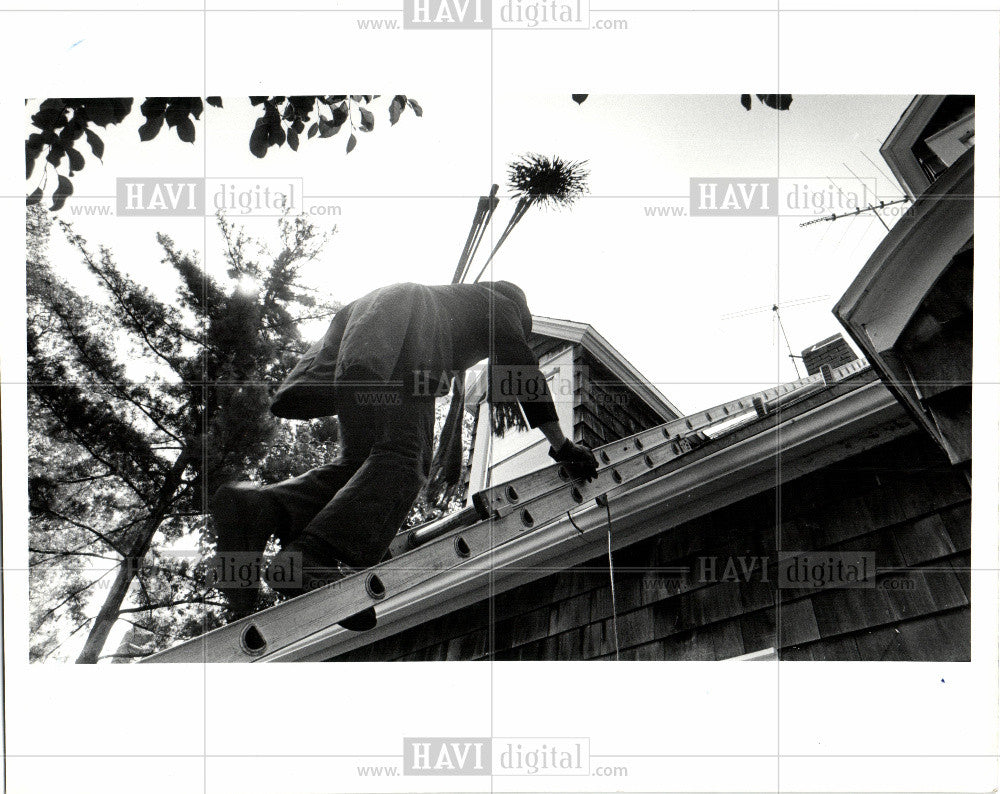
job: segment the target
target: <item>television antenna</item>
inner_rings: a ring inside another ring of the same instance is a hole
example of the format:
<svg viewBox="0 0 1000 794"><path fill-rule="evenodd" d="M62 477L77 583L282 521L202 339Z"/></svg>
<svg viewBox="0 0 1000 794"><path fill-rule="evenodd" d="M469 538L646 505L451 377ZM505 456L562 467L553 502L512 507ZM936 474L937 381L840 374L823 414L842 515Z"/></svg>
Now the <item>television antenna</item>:
<svg viewBox="0 0 1000 794"><path fill-rule="evenodd" d="M779 329L788 349L788 356L792 361L797 377L801 377L798 362L802 357L793 352L781 315L781 311L790 308L796 308L828 299L830 295L819 295L808 298L795 299L784 302L777 302L732 313L721 316L723 320L742 318L769 311L773 313Z"/></svg>
<svg viewBox="0 0 1000 794"><path fill-rule="evenodd" d="M889 228L878 211L883 210L887 207L903 203L909 203L909 197L891 201L881 201L876 205L868 204L865 208L859 207L852 211L838 214L834 213L807 221L799 224L800 228L818 223L835 221L847 217L853 217L864 213L873 212L888 232Z"/></svg>
<svg viewBox="0 0 1000 794"><path fill-rule="evenodd" d="M855 210L838 214L833 213L798 224L803 227L823 222L831 222L846 217L856 217L864 213L872 212L889 232L889 228L879 211L887 207L911 201L908 196L892 201L879 200L877 205L870 202L864 207L856 207ZM847 164L843 163L845 169L864 187L864 181ZM881 173L888 178L884 171L862 151L861 154ZM827 178L831 185L835 184L832 179ZM843 196L843 191L838 190Z"/></svg>

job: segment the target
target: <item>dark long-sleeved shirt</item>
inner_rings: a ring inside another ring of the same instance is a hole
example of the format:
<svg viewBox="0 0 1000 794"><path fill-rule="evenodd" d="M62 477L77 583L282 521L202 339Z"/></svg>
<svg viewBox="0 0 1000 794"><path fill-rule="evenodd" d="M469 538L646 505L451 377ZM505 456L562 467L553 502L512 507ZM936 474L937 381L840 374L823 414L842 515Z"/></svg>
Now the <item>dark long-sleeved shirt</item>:
<svg viewBox="0 0 1000 794"><path fill-rule="evenodd" d="M381 288L340 309L323 338L311 346L279 388L271 410L278 416L301 419L334 414L342 387L359 384L398 383L410 394L447 393L447 383L477 362L489 358L491 366L491 401L519 401L531 428L558 419L551 396L527 339L531 331L531 316L522 292L510 283L489 283L430 286L406 283Z"/></svg>

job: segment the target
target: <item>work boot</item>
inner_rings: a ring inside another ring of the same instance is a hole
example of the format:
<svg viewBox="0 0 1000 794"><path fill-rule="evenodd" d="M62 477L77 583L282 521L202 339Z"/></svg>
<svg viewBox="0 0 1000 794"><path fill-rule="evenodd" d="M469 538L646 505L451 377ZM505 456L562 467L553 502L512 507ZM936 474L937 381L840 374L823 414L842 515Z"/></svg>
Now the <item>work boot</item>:
<svg viewBox="0 0 1000 794"><path fill-rule="evenodd" d="M281 553L272 560L265 577L270 587L288 598L293 598L340 580L360 570L335 561L329 563L323 562L305 552L297 552L301 557L301 581L296 581L290 558ZM374 628L378 620L374 607L370 607L339 622L341 626L353 631L364 631ZM286 580L285 573L291 573L290 577L291 581Z"/></svg>
<svg viewBox="0 0 1000 794"><path fill-rule="evenodd" d="M261 560L255 565L243 555L262 555L271 535L281 531L285 516L279 505L259 488L249 483L234 483L221 486L212 497L209 507L215 522L217 543L215 557L207 562L210 580L228 602L229 619L234 620L250 614L254 611L259 594ZM229 574L234 570L242 568L247 564L251 564L249 581L235 582Z"/></svg>

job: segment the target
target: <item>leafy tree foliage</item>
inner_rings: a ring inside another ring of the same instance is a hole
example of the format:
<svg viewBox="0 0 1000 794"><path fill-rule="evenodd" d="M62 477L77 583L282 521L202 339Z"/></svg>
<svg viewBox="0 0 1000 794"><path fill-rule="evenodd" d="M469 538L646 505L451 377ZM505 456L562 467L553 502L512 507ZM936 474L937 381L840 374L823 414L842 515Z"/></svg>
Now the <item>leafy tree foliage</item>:
<svg viewBox="0 0 1000 794"><path fill-rule="evenodd" d="M792 95L778 95L756 94L757 99L766 106L781 111L788 110L793 100ZM752 100L750 94L742 94L740 98L741 105L748 111L751 109Z"/></svg>
<svg viewBox="0 0 1000 794"><path fill-rule="evenodd" d="M81 149L85 140L93 157L101 161L106 147L96 129L121 124L133 112L134 98L47 98L30 118L32 130L25 140L26 178L30 180L39 161L43 162L43 173L27 199L29 205L39 203L45 194L50 176L55 176L56 184L51 193L53 211L60 209L73 191L72 176L85 167L86 159ZM375 126L375 117L369 106L379 95L326 95L322 96L253 96L249 101L262 111L249 135L249 150L256 157L263 158L271 147L287 145L297 152L301 136L330 138L346 126L350 132L345 146L348 154L357 146L357 133L371 132ZM137 132L141 141L153 140L165 127L173 129L181 141L195 143L197 125L206 104L223 110L223 99L213 96L203 100L198 97L147 97L138 108L145 120ZM408 107L418 117L424 112L417 100L396 94L388 106L390 125L395 125ZM65 174L57 171L66 159Z"/></svg>

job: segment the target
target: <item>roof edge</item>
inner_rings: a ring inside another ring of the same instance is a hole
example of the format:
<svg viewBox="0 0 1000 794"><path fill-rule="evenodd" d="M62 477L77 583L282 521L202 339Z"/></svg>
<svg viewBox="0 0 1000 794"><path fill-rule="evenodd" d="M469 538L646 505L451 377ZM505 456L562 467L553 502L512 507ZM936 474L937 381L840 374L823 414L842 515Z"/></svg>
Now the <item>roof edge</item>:
<svg viewBox="0 0 1000 794"><path fill-rule="evenodd" d="M633 365L590 324L548 317L533 315L532 332L540 335L549 336L580 344L589 352L597 357L618 377L644 400L650 408L658 412L666 420L677 418L683 415L675 405L665 396Z"/></svg>

